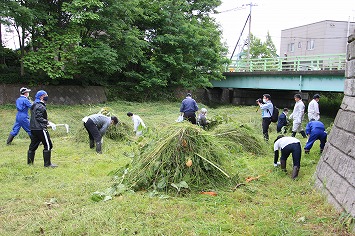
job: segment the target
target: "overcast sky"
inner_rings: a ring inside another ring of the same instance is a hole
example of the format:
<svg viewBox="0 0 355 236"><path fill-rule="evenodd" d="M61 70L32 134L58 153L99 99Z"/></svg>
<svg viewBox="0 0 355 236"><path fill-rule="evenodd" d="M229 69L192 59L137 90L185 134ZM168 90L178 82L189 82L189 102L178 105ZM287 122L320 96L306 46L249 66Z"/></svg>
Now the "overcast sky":
<svg viewBox="0 0 355 236"><path fill-rule="evenodd" d="M282 30L321 21L325 20L348 21L355 21L355 0L292 0L255 0L251 1L231 0L222 0L222 5L217 10L222 13L213 15L221 25L223 32L223 40L227 43L229 50L229 54L231 54L237 42L250 10L249 4L256 5L251 7L251 33L262 40L264 43L268 30L279 54L280 47L281 31ZM247 39L249 28L247 23L242 37L240 43ZM240 47L237 47L236 53L240 52Z"/></svg>
<svg viewBox="0 0 355 236"><path fill-rule="evenodd" d="M229 54L231 54L237 42L250 10L250 2L253 6L251 12L251 32L257 37L264 41L268 30L279 53L280 48L281 30L316 22L326 20L349 21L355 21L355 0L275 0L255 0L251 1L235 0L222 0L222 4L217 10L222 13L213 15L220 24L223 31L223 41L227 43L229 50ZM19 47L15 35L5 33L3 27L3 40L6 47L13 48ZM247 24L243 35L240 42L247 39L249 29ZM241 49L237 47L236 54Z"/></svg>

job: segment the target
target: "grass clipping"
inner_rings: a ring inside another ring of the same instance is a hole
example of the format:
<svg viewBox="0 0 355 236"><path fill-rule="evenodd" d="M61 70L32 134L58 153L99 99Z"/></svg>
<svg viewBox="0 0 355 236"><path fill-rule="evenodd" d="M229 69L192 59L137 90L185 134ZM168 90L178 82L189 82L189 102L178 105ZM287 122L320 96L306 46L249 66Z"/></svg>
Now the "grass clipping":
<svg viewBox="0 0 355 236"><path fill-rule="evenodd" d="M162 191L196 189L200 190L213 189L225 186L229 187L235 185L235 175L233 178L222 168L223 162L226 158L223 147L214 142L215 138L199 127L186 122L182 122L167 127L160 132L159 138L146 146L142 151L140 156L132 161L131 165L124 181L127 187L133 188L135 190L152 190Z"/></svg>

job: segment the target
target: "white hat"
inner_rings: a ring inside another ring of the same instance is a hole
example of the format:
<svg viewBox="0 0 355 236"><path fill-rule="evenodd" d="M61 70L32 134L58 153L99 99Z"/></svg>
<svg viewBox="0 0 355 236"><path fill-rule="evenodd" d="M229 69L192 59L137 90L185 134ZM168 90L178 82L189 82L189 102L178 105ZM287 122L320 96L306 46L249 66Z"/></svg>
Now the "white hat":
<svg viewBox="0 0 355 236"><path fill-rule="evenodd" d="M206 113L207 111L207 109L206 108L202 108L201 111L202 113Z"/></svg>
<svg viewBox="0 0 355 236"><path fill-rule="evenodd" d="M30 89L23 87L20 89L20 93L23 94L24 94L31 91Z"/></svg>

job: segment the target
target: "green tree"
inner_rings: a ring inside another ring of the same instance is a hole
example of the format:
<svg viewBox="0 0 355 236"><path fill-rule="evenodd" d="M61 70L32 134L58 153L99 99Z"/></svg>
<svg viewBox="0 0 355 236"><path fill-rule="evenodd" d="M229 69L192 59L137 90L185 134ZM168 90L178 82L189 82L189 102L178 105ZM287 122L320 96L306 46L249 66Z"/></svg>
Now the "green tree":
<svg viewBox="0 0 355 236"><path fill-rule="evenodd" d="M267 41L263 42L252 34L250 36L250 59L270 58L274 58L277 57L276 48L273 42L269 33L268 31L266 38L266 40ZM243 59L247 58L247 50L245 47L243 50Z"/></svg>

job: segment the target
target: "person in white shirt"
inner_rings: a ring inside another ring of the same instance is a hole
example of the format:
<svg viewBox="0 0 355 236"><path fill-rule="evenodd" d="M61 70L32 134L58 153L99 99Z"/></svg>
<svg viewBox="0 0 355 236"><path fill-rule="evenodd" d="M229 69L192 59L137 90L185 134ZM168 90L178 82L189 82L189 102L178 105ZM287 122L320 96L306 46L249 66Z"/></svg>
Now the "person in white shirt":
<svg viewBox="0 0 355 236"><path fill-rule="evenodd" d="M293 137L286 137L283 135L279 135L274 142L274 166L277 166L278 162L279 154L279 150L281 150L281 155L280 159L281 169L286 172L286 163L287 159L292 152L293 163L293 167L292 178L294 179L298 177L298 175L300 167L301 155L302 152L301 147L300 140L297 139Z"/></svg>
<svg viewBox="0 0 355 236"><path fill-rule="evenodd" d="M319 105L318 103L320 99L320 95L319 94L315 94L313 97L313 100L309 103L308 108L308 117L309 121L314 120L318 121L320 118Z"/></svg>
<svg viewBox="0 0 355 236"><path fill-rule="evenodd" d="M143 121L139 116L132 113L133 112L128 112L127 115L129 118L130 116L134 124L134 131L136 134L136 136L138 136L142 135L142 130L146 127Z"/></svg>
<svg viewBox="0 0 355 236"><path fill-rule="evenodd" d="M295 94L294 96L295 102L296 102L292 113L289 118L293 120L292 135L290 136L295 137L296 133L298 132L305 138L307 137L302 127L302 122L304 115L305 106L303 102L300 94Z"/></svg>

